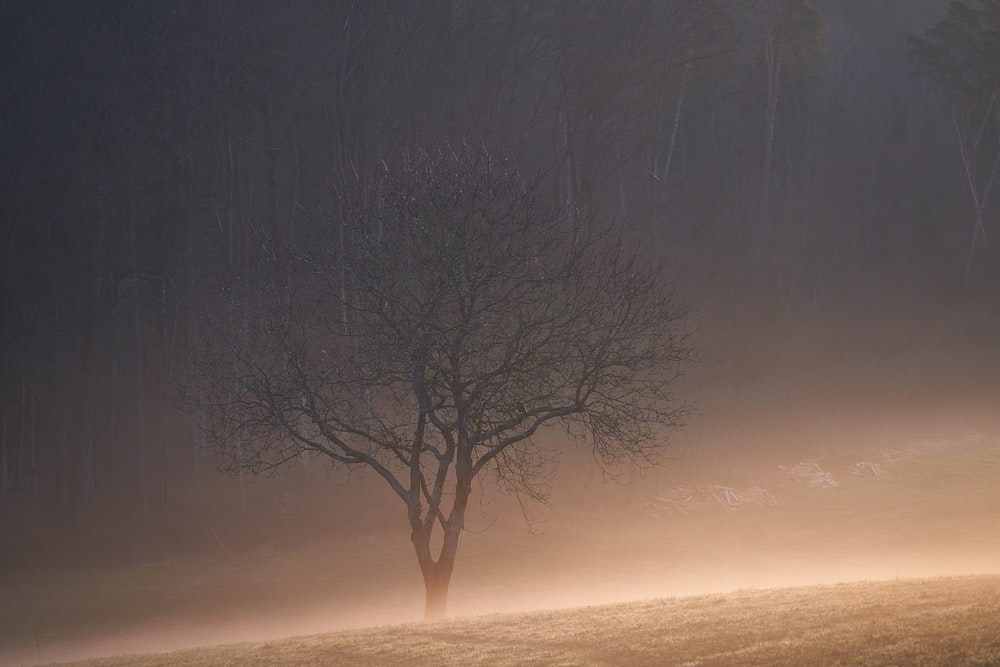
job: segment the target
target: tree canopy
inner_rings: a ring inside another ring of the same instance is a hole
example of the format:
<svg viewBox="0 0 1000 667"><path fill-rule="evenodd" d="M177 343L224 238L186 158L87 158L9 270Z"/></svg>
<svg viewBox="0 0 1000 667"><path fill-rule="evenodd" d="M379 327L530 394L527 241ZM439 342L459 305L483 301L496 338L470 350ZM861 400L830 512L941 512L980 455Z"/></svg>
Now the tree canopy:
<svg viewBox="0 0 1000 667"><path fill-rule="evenodd" d="M909 37L911 59L917 66L919 73L936 81L946 89L965 95L970 95L978 97L991 95L1000 88L1000 59L996 58L1000 51L1000 3L996 0L983 0L978 7L956 0L948 4L946 15L923 34Z"/></svg>
<svg viewBox="0 0 1000 667"><path fill-rule="evenodd" d="M234 469L267 470L294 460L303 451L322 453L335 465L371 467L404 503L428 594L427 617L441 616L473 481L490 470L504 490L544 501L549 451L538 438L549 425L591 446L600 459L611 464L629 458L646 461L666 440L666 429L677 428L687 408L669 390L690 354L683 327L686 309L674 300L659 272L645 265L635 248L540 202L536 191L507 161L482 148L412 153L380 174L346 209L345 219L312 229L311 251L275 260L281 267L241 293L233 316L216 322L216 346L206 349L197 366L206 388L198 404L211 415L209 432ZM444 543L436 560L431 551L431 535L440 528Z"/></svg>

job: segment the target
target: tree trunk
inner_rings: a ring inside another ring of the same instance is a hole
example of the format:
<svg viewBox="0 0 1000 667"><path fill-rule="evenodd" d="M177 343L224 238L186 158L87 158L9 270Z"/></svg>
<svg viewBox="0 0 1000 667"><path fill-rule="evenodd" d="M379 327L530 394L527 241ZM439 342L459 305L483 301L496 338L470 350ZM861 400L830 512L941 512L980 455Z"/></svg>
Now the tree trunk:
<svg viewBox="0 0 1000 667"><path fill-rule="evenodd" d="M135 412L137 480L142 519L149 520L149 494L146 479L147 456L146 425L146 410L144 392L144 352L140 306L137 293L133 305L133 322L135 341L134 383L135 391L134 402Z"/></svg>
<svg viewBox="0 0 1000 667"><path fill-rule="evenodd" d="M161 275L159 279L160 285L161 346L162 348L159 373L159 390L167 394L172 383L172 373L173 353L170 343L170 323L167 285L167 275ZM159 455L159 509L163 516L167 516L169 503L170 450L169 431L166 415L162 405L156 411L156 424Z"/></svg>
<svg viewBox="0 0 1000 667"><path fill-rule="evenodd" d="M563 186L562 200L561 204L567 212L574 227L578 221L577 215L579 208L578 198L579 192L577 177L577 166L575 152L575 139L574 132L570 125L568 111L563 111L561 117L562 125L561 129L562 151L561 161L565 179Z"/></svg>
<svg viewBox="0 0 1000 667"><path fill-rule="evenodd" d="M435 620L445 617L447 597L461 535L464 529L464 517L471 492L471 483L474 476L468 445L463 443L459 447L455 471L456 477L455 498L443 537L442 547L437 561L432 568L424 570L426 594L425 620ZM464 434L459 437L460 442L466 440Z"/></svg>
<svg viewBox="0 0 1000 667"><path fill-rule="evenodd" d="M0 508L4 508L6 504L8 485L8 465L7 442L7 416L5 410L0 418Z"/></svg>
<svg viewBox="0 0 1000 667"><path fill-rule="evenodd" d="M683 105L685 101L688 78L691 63L689 58L682 71L678 95L674 111L669 140L666 153L663 157L663 163L662 173L660 169L660 157L659 146L656 147L656 159L654 163L654 177L657 181L662 183L665 188L669 188L668 181L681 123Z"/></svg>
<svg viewBox="0 0 1000 667"><path fill-rule="evenodd" d="M455 563L461 530L455 530L453 526L445 534L441 552L438 559L424 576L426 599L424 618L425 621L439 620L445 616L450 583Z"/></svg>
<svg viewBox="0 0 1000 667"><path fill-rule="evenodd" d="M454 503L444 532L442 546L436 562L431 555L431 536L434 522L425 522L421 514L419 502L411 500L408 516L412 529L411 538L425 584L426 599L424 621L431 621L443 618L446 613L448 593L461 535L464 529L464 515L466 511L471 490L471 461L460 454L456 473L457 479ZM429 507L426 512L434 512Z"/></svg>
<svg viewBox="0 0 1000 667"><path fill-rule="evenodd" d="M979 202L974 202L975 211L974 222L967 255L964 272L963 286L967 289L971 281L973 262L978 240L980 235L980 231L983 227L983 214L982 209L979 205Z"/></svg>
<svg viewBox="0 0 1000 667"><path fill-rule="evenodd" d="M60 406L58 411L57 444L58 442L55 476L56 496L63 512L68 511L71 497L71 488L73 481L72 458L74 454L70 449L68 433L67 412L72 409L70 393L66 385L69 374L64 355L64 333L67 319L63 306L60 287L57 280L58 268L53 258L52 279L53 308L55 319L55 333L52 352L54 360L53 371L56 384L52 392L56 404ZM56 251L51 247L52 239L51 227L49 231L51 257L57 257Z"/></svg>
<svg viewBox="0 0 1000 667"><path fill-rule="evenodd" d="M447 576L435 576L425 582L426 592L426 602L424 616L424 621L434 621L444 618L446 611L447 600L450 582L450 574Z"/></svg>
<svg viewBox="0 0 1000 667"><path fill-rule="evenodd" d="M139 500L139 506L143 520L148 520L150 512L149 499L149 492L147 484L147 452L144 362L145 352L144 353L142 318L140 299L141 293L138 275L138 256L137 217L134 200L130 204L130 260L132 275L135 281L132 305L134 344L134 407L136 447L136 471Z"/></svg>
<svg viewBox="0 0 1000 667"><path fill-rule="evenodd" d="M0 511L5 507L8 493L9 476L7 426L7 406L0 404ZM8 348L3 348L3 361L2 370L4 379L14 377L10 367L10 356L8 353Z"/></svg>
<svg viewBox="0 0 1000 667"><path fill-rule="evenodd" d="M28 460L31 494L31 517L36 517L38 513L39 485L38 455L35 429L36 428L35 392L25 379L22 389L27 412L28 454Z"/></svg>
<svg viewBox="0 0 1000 667"><path fill-rule="evenodd" d="M102 306L101 289L105 275L103 246L107 219L101 202L102 194L99 186L98 197L97 233L93 242L91 260L89 268L83 328L80 344L80 362L81 374L91 389L81 401L79 422L76 426L77 445L74 449L71 471L73 478L69 503L75 524L79 529L87 525L94 492L96 450L99 443L98 433L99 413L98 389L101 384L97 358L97 345L99 310Z"/></svg>
<svg viewBox="0 0 1000 667"><path fill-rule="evenodd" d="M998 134L998 144L992 163L990 172L980 187L976 157L987 124L992 117L1000 132L1000 99L994 96L974 134L959 117L964 115L954 104L952 108L952 114L967 183L974 210L974 221L964 273L964 285L967 289L971 280L973 262L978 240L981 235L985 241L984 212L1000 167L1000 134Z"/></svg>
<svg viewBox="0 0 1000 667"><path fill-rule="evenodd" d="M770 234L771 219L771 207L770 196L774 138L783 54L783 46L780 35L768 35L765 45L765 81L766 95L763 160L761 170L760 213L760 242Z"/></svg>
<svg viewBox="0 0 1000 667"><path fill-rule="evenodd" d="M264 156L267 216L270 235L271 252L278 274L275 278L275 286L283 291L283 295L287 299L288 275L285 256L286 246L286 236L278 214L277 140L274 134L272 122L272 113L269 100L266 96L261 96L259 103L264 145Z"/></svg>
<svg viewBox="0 0 1000 667"><path fill-rule="evenodd" d="M119 413L119 393L121 386L120 380L118 339L113 327L111 331L109 369L110 380L108 388L107 440L106 445L107 450L114 452L118 451L116 446L119 441L118 437Z"/></svg>

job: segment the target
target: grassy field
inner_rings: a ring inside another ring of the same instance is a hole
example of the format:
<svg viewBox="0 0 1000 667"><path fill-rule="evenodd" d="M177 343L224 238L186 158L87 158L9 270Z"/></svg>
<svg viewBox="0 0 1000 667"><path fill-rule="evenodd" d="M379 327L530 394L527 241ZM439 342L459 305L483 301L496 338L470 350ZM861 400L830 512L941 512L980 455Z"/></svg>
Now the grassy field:
<svg viewBox="0 0 1000 667"><path fill-rule="evenodd" d="M202 553L125 566L0 570L0 665L29 665L112 656L185 651L149 664L329 664L338 660L376 664L532 664L832 664L963 664L1000 664L995 643L1000 555L1000 358L995 354L1000 327L996 308L971 319L961 310L929 313L923 300L891 311L877 298L867 318L817 312L801 322L785 317L783 306L763 315L758 301L737 283L712 287L721 300L705 309L697 347L706 361L692 368L681 393L703 412L672 440L670 464L624 486L600 483L585 451L559 469L560 479L538 535L528 534L517 510L494 496L484 511L469 514L449 599L450 622L407 626L421 616L424 593L405 527L388 519L376 530L362 520L357 533L339 535L308 523L297 528L317 538L308 546L252 550L227 549L226 524ZM677 497L692 488L767 489L775 503L652 515L645 511L659 497ZM793 480L786 470L809 460L836 479L837 486L816 489ZM319 512L351 514L351 508L312 501ZM875 463L884 474L852 474L859 462ZM478 615L517 612L529 615L469 618ZM103 664L142 664L131 658Z"/></svg>
<svg viewBox="0 0 1000 667"><path fill-rule="evenodd" d="M996 578L930 581L938 576L1000 575L1000 354L1000 306L987 304L970 314L961 302L944 308L915 291L912 301L851 293L842 310L817 302L816 290L798 297L814 304L799 316L778 280L761 300L758 282L730 272L693 273L685 290L701 310L695 342L704 362L691 366L678 394L696 401L700 413L672 440L670 465L624 487L594 481L593 469L579 469L586 452L558 472L563 475L538 536L528 534L517 510L493 497L484 515L470 511L451 589L448 612L455 617L561 608L569 612L409 626L422 614L423 590L406 529L387 520L378 531L359 520L359 534L331 535L328 527L299 526L300 534L317 536L308 546L254 551L232 549L225 523L199 556L178 549L175 559L111 567L0 569L0 665L24 665L312 636L257 648L198 649L192 660L210 662L251 652L264 664L318 658L398 663L439 661L436 651L461 664L473 660L524 662L536 654L555 664L597 661L666 664L798 664L872 661L885 649L888 663L919 664L905 650L921 650L931 664L955 664L949 651L962 649L968 664L1000 663L978 632L996 620ZM777 504L654 516L642 511L655 498L691 486L725 487L738 491L765 486ZM812 488L792 481L783 469L811 459L837 479L835 488ZM877 463L885 475L852 475L849 467L862 461ZM318 513L353 515L351 506L314 502ZM370 629L318 639L320 633L393 625L391 637ZM611 610L582 606L660 599ZM844 588L839 582L891 582ZM811 584L833 588L787 590ZM368 496L358 502L375 511Z"/></svg>
<svg viewBox="0 0 1000 667"><path fill-rule="evenodd" d="M951 438L879 442L864 451L827 451L818 462L838 480L834 488L813 488L793 482L777 465L791 466L796 459L762 460L730 472L718 467L678 476L677 484L716 483L739 489L762 484L772 490L778 505L656 517L616 511L614 503L586 510L558 497L539 536L529 534L515 516L496 508L470 522L453 582L449 611L456 616L560 608L573 610L454 620L434 625L404 625L419 618L423 603L419 575L404 531L327 540L304 548L100 569L0 572L0 665L23 665L224 645L140 661L132 656L103 664L431 664L771 664L998 664L1000 577L1000 547L1000 445L997 438L973 433ZM885 475L851 475L847 470L860 458L881 462ZM624 491L639 494L667 490L674 481L667 474ZM662 600L608 608L593 605L654 598ZM377 628L332 635L320 633L366 626ZM932 579L943 575L988 575L980 578ZM816 583L827 587L789 589Z"/></svg>
<svg viewBox="0 0 1000 667"><path fill-rule="evenodd" d="M746 667L788 665L1000 665L1000 576L840 584L828 586L765 590L550 611L465 618L430 624L413 624L308 636L276 641L237 644L154 655L118 657L78 663L92 667L132 666L136 667L214 665L545 665L741 665Z"/></svg>

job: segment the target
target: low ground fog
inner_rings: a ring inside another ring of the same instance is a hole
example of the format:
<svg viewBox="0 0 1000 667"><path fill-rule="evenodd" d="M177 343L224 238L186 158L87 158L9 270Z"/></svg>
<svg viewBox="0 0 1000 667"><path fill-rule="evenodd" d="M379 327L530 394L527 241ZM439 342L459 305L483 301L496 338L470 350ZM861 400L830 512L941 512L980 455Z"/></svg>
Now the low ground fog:
<svg viewBox="0 0 1000 667"><path fill-rule="evenodd" d="M852 299L850 308L829 302L820 313L800 294L794 310L786 309L780 291L751 307L735 284L698 303L694 341L702 358L677 386L678 394L696 400L698 412L671 442L668 464L641 475L629 467L607 480L584 451L565 449L549 506L527 508L540 521L531 535L515 502L487 488L470 514L452 587L450 612L467 614L807 583L1000 571L1000 362L998 305L979 298L962 304L920 299ZM9 569L5 575L0 614L0 657L16 663L323 631L342 627L418 620L422 609L422 589L400 508L370 481L329 478L313 469L304 488L290 479L243 482L250 503L267 497L268 527L254 534L251 523L217 523L196 548L149 555L142 561L105 566Z"/></svg>

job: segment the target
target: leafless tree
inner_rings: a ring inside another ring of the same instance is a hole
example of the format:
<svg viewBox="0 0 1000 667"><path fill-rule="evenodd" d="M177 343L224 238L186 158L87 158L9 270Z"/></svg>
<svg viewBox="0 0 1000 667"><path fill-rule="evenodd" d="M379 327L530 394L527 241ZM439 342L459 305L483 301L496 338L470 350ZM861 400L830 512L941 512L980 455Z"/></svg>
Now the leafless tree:
<svg viewBox="0 0 1000 667"><path fill-rule="evenodd" d="M313 230L312 252L293 257L290 293L272 280L234 292L230 313L214 317L215 344L205 349L195 364L203 405L211 416L208 433L235 470L268 471L292 462L303 451L322 453L338 466L372 468L404 503L426 589L425 618L442 617L474 479L491 471L503 489L534 500L545 500L548 451L538 439L552 425L589 444L602 461L649 460L687 410L670 389L689 353L683 328L685 309L663 285L661 273L643 264L637 252L592 228L574 227L563 215L540 206L534 190L506 162L481 149L414 154L380 176L348 214L350 252L337 245L339 229ZM347 276L347 332L341 313L341 280ZM432 553L432 536L439 528L443 534L439 554Z"/></svg>

